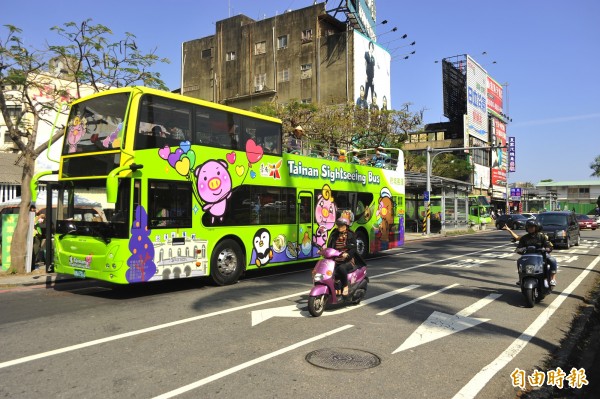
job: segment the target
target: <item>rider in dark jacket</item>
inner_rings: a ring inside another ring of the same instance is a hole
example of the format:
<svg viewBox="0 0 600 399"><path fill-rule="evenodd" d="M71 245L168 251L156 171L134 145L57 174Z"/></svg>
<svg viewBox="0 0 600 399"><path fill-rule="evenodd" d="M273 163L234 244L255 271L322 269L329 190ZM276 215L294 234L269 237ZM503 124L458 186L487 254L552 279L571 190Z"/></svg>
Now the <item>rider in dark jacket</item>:
<svg viewBox="0 0 600 399"><path fill-rule="evenodd" d="M555 286L556 282L557 264L556 259L548 254L553 249L553 245L545 234L541 232L541 224L536 220L528 220L525 227L528 234L523 235L519 240L516 252L523 254L528 246L534 246L539 249L544 247L547 251L546 258L550 267L551 280L549 285Z"/></svg>
<svg viewBox="0 0 600 399"><path fill-rule="evenodd" d="M343 253L339 257L335 259L336 263L335 272L340 280L342 287L342 295L348 295L348 273L353 269L354 265L359 266L364 266L365 262L357 252L357 246L356 233L349 229L350 222L346 217L341 217L336 220L337 229L332 232L327 243L327 247L336 249Z"/></svg>

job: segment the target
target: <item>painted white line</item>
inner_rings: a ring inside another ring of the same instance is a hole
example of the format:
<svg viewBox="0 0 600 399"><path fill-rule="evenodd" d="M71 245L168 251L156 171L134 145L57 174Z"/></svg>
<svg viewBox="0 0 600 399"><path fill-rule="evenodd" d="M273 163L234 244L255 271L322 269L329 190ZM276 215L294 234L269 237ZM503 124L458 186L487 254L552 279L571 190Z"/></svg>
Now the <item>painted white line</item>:
<svg viewBox="0 0 600 399"><path fill-rule="evenodd" d="M600 256L597 256L579 276L562 292L557 297L511 345L493 361L477 373L453 398L458 399L474 398L493 377L497 373L516 357L520 352L537 333L548 321L554 313L567 298L580 284L591 271L600 261Z"/></svg>
<svg viewBox="0 0 600 399"><path fill-rule="evenodd" d="M265 361L308 344L327 337L353 327L353 325L346 325L333 330L305 340L254 359L212 375L190 384L155 397L154 399L162 399L171 398L207 384L232 374L249 367Z"/></svg>
<svg viewBox="0 0 600 399"><path fill-rule="evenodd" d="M105 343L146 333L183 324L211 317L249 308L301 295L306 294L306 290L301 292L263 301L244 305L215 312L183 319L155 326L120 334L82 343L49 351L16 359L0 363L0 369L35 360L72 351Z"/></svg>
<svg viewBox="0 0 600 399"><path fill-rule="evenodd" d="M371 276L368 278L372 279L394 274L411 270L419 268L428 266L453 259L476 254L493 250L497 248L505 247L508 244L504 244L499 246L493 247L486 249L464 254L438 260L426 263L405 268L389 272Z"/></svg>
<svg viewBox="0 0 600 399"><path fill-rule="evenodd" d="M501 296L501 294L493 293L473 304L464 309L456 314L458 316L467 317L474 313L478 311Z"/></svg>
<svg viewBox="0 0 600 399"><path fill-rule="evenodd" d="M410 305L414 303L432 296L459 285L459 284L456 283L449 286L443 288L431 293L422 296L389 309L376 314L379 316L387 314L393 311Z"/></svg>
<svg viewBox="0 0 600 399"><path fill-rule="evenodd" d="M435 311L429 316L427 320L420 325L392 354L416 347L467 329L489 321L490 319L474 318L468 317L501 296L501 294L489 294L486 298L482 299L459 312L453 315Z"/></svg>

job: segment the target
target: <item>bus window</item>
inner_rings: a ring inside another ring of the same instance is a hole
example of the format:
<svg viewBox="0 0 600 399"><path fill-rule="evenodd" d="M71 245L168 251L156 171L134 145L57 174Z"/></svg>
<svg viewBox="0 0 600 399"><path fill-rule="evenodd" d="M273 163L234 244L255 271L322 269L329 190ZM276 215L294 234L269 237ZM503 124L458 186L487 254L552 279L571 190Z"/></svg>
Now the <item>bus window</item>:
<svg viewBox="0 0 600 399"><path fill-rule="evenodd" d="M191 113L192 105L151 95L145 95L142 99L139 114L139 120L135 142L135 149L156 148L161 148L166 145L171 146L178 146L182 141L191 139Z"/></svg>
<svg viewBox="0 0 600 399"><path fill-rule="evenodd" d="M148 197L148 207L149 225L151 228L156 227L174 227L183 228L192 226L192 188L191 183L185 182L163 181L149 180Z"/></svg>
<svg viewBox="0 0 600 399"><path fill-rule="evenodd" d="M260 146L261 146L266 154L281 155L281 137L282 135L280 125L272 122L249 118L244 118L243 123L244 130L246 134L246 139L251 138Z"/></svg>
<svg viewBox="0 0 600 399"><path fill-rule="evenodd" d="M128 102L129 94L125 93L120 93L75 104L71 110L67 126L63 150L63 154L94 152L111 150L121 147L123 127L122 122L124 118Z"/></svg>
<svg viewBox="0 0 600 399"><path fill-rule="evenodd" d="M241 117L229 112L198 106L194 106L195 120L195 128L194 143L213 147L230 149L235 150L245 150L245 143L240 136Z"/></svg>

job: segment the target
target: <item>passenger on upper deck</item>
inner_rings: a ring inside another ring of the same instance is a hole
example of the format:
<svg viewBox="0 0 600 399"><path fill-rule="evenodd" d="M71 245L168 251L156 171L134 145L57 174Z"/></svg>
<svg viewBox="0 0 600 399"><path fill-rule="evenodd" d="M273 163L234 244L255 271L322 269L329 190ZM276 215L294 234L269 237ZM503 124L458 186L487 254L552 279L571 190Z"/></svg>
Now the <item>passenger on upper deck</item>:
<svg viewBox="0 0 600 399"><path fill-rule="evenodd" d="M294 128L292 133L288 136L286 146L288 152L296 154L301 154L304 152L303 145L304 129L299 125Z"/></svg>
<svg viewBox="0 0 600 399"><path fill-rule="evenodd" d="M385 163L389 160L389 155L387 155L384 151L383 147L379 146L375 149L375 153L372 158L371 162L372 166L383 167Z"/></svg>

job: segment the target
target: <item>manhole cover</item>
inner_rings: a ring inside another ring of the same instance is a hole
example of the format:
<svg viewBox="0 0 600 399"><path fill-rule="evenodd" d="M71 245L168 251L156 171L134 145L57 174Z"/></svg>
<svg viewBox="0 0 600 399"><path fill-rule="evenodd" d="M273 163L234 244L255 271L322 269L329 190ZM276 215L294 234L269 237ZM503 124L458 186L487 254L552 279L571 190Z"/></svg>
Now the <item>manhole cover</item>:
<svg viewBox="0 0 600 399"><path fill-rule="evenodd" d="M381 363L381 359L377 356L368 352L360 350L345 348L334 348L330 349L321 349L311 352L306 356L306 360L310 363L316 366L328 369L339 370L355 370L372 368L377 366Z"/></svg>

